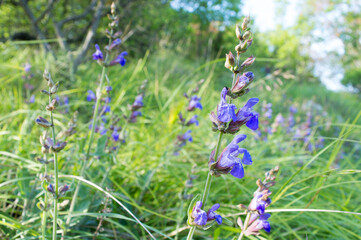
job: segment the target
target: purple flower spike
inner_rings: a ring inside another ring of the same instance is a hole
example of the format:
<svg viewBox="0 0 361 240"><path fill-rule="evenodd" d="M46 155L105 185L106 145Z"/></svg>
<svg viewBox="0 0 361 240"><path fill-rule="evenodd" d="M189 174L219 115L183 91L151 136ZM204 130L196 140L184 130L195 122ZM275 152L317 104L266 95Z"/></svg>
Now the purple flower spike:
<svg viewBox="0 0 361 240"><path fill-rule="evenodd" d="M187 108L188 111L192 111L196 108L200 109L201 110L203 109L202 104L200 102L201 98L195 95L191 97L189 103L188 107Z"/></svg>
<svg viewBox="0 0 361 240"><path fill-rule="evenodd" d="M221 224L222 222L222 217L218 214L214 212L218 209L219 209L220 205L220 204L216 203L218 204L216 204L211 207L212 208L208 210L207 215L207 220L210 221L215 219L218 224Z"/></svg>
<svg viewBox="0 0 361 240"><path fill-rule="evenodd" d="M240 179L244 177L244 170L243 165L252 165L252 159L250 153L245 149L238 146L239 143L243 141L246 137L246 135L242 134L235 136L234 140L226 147L218 158L216 163L214 165L214 150L210 157L210 163L211 169L214 175L226 174L230 173L233 176ZM242 159L237 157L243 153Z"/></svg>
<svg viewBox="0 0 361 240"><path fill-rule="evenodd" d="M189 126L193 124L195 124L197 127L199 124L199 123L197 119L199 117L196 115L194 115L187 123L186 125Z"/></svg>
<svg viewBox="0 0 361 240"><path fill-rule="evenodd" d="M98 44L95 44L96 51L94 52L92 56L93 56L93 60L103 60L103 53L102 53Z"/></svg>
<svg viewBox="0 0 361 240"><path fill-rule="evenodd" d="M121 64L119 65L124 66L126 63L126 59L124 58L127 54L128 56L128 53L124 51L125 52L123 52L116 57L116 58L111 61L109 65L112 66L117 64Z"/></svg>
<svg viewBox="0 0 361 240"><path fill-rule="evenodd" d="M198 201L194 207L192 213L192 217L194 218L194 222L198 225L201 226L203 226L207 224L207 213L203 210L201 209L202 205L202 202L200 201Z"/></svg>
<svg viewBox="0 0 361 240"><path fill-rule="evenodd" d="M218 120L222 122L228 122L232 119L234 121L238 120L237 119L237 115L236 117L235 110L238 108L233 104L228 104L226 101L226 97L228 90L226 87L222 89L221 96L221 100L218 106L217 113Z"/></svg>
<svg viewBox="0 0 361 240"><path fill-rule="evenodd" d="M96 95L95 94L92 90L88 90L88 94L86 99L89 103L90 102L96 99Z"/></svg>

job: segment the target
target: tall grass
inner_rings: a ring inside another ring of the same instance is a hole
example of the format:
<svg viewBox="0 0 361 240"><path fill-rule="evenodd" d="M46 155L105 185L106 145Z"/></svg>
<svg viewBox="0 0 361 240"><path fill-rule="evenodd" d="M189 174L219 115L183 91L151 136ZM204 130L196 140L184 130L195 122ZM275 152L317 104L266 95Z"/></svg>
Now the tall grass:
<svg viewBox="0 0 361 240"><path fill-rule="evenodd" d="M190 62L166 50L161 50L156 53L147 54L140 60L133 59L126 68L111 71L109 78L113 80L112 111L121 116L132 101L138 87L144 79L150 80L142 117L136 125L128 126L131 140L115 157L94 162L83 178L78 178L82 164L79 153L85 146L85 133L91 119L90 104L85 101L86 90L95 88L90 80L98 75L95 63L89 62L80 67L74 82L70 82L65 62L51 63L53 78L60 80L64 90L61 94L69 96L71 105L69 114L54 113L57 131L65 128L75 109L79 111L78 133L68 139L68 150L63 152L59 164L60 182L70 184L72 192L78 180L88 184L81 185L67 236L71 239L91 239L98 225L98 218L103 217L102 230L98 235L98 239L150 239L147 229L157 239L184 239L188 232L186 217L187 200L180 201L179 194L183 191L188 174L193 170L197 176L188 194L201 193L208 170L205 163L215 145L208 114L218 102L219 95L217 91L225 79L222 75L216 75L216 69L223 66L223 61L203 62ZM258 142L251 131L246 130L249 136L244 147L252 150L253 166L247 170L247 178L240 180L227 176L216 177L212 184L212 193L209 197L209 202L230 202L222 206L219 212L235 224L218 226L195 234L201 239L231 239L241 231L235 225L236 216L241 214L236 205L248 202L253 193L246 186L251 186L264 172L277 164L281 166L278 183L273 189L274 201L268 210L273 211L271 219L272 230L269 235L262 233L261 237L269 239L361 239L360 215L344 213L349 212L361 212L360 188L361 150L359 137L361 133L359 98L342 93L333 93L303 85L295 85L292 80L282 79L284 85L272 86L270 91L252 91L249 97L257 96L274 104L274 114L287 111L284 101L301 102L312 97L327 111L332 122L331 129L324 133L326 137L324 148L309 153L303 145L293 143L291 135L276 133L266 142ZM41 234L41 223L40 210L35 207L42 192L39 186L39 174L44 171L34 159L39 150L38 138L40 131L32 122L45 107L37 103L27 105L24 93L22 74L22 64L28 60L33 66L34 77L32 81L38 91L43 84L41 74L48 60L42 52L22 45L0 44L0 50L7 64L0 65L0 113L0 164L2 170L0 174L0 239L37 239ZM203 78L207 80L200 91L204 108L199 117L201 127L193 129L194 142L188 145L180 152L180 156L173 156L173 142L180 129L176 121L178 112L187 103L181 94ZM68 214L72 193L66 195L61 203L59 212L60 226ZM110 203L111 213L101 213L102 203L107 196L113 198ZM51 229L49 224L46 232L50 235ZM258 78L262 78L262 73L258 71ZM41 95L35 89L36 98ZM339 158L341 150L344 157Z"/></svg>

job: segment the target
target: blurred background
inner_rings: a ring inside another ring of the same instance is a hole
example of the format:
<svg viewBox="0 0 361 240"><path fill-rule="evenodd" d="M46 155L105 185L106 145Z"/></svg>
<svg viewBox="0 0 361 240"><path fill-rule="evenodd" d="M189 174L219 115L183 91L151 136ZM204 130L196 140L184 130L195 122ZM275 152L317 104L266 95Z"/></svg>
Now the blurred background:
<svg viewBox="0 0 361 240"><path fill-rule="evenodd" d="M249 150L255 163L246 169L246 178L239 181L229 176L223 176L214 181L209 203L221 202L221 216L229 216L233 226L217 226L209 230L196 232L198 239L232 239L240 230L235 223L239 210L236 206L249 200L256 186L255 181L276 164L281 166L279 182L274 188L272 209L301 209L308 208L360 212L361 126L361 30L361 0L198 0L115 0L119 22L118 31L123 44L116 50L129 52L126 67L111 67L108 74L111 87L111 115L123 116L129 113L127 105L132 104L138 88L146 78L149 83L144 98L143 115L135 125L127 126L129 143L116 154L115 161L94 161L85 178L106 187L151 229L157 238L185 239L187 234L186 211L191 197L202 191L208 170L207 164L210 152L215 148L216 134L211 131L210 112L215 111L221 89L232 81L232 73L224 67L225 55L239 43L235 35L235 24L241 24L244 16L250 16L254 37L252 45L242 57L256 56L256 61L249 70L256 74L251 92L236 104L241 108L249 97L258 97L261 101L254 109L260 113L260 128L255 132L245 129L241 131L249 136L242 145ZM41 77L46 67L55 80L60 82L58 112L55 116L58 130L64 130L75 111L79 112L77 134L69 138L67 148L61 154L60 164L61 174L78 175L92 111L92 103L86 101L87 91L96 89L102 68L91 57L96 43L103 48L107 43L106 31L111 0L0 0L0 160L2 172L0 176L1 208L0 239L36 238L40 222L39 211L35 206L42 192L37 179L43 167L35 160L41 149L38 138L42 131L32 123L37 116L44 113L44 96L39 91L46 85ZM262 234L266 239L361 239L360 216L329 213L286 213L274 211L271 218L272 231L270 235ZM69 233L69 238L91 239L99 224L100 211L110 207L114 217L104 221L99 239L148 239L147 235L136 224L123 218L127 213L113 202L104 207L105 197L94 189L82 187L79 195L81 200L75 210L79 213L70 227L75 230ZM191 126L193 139L174 157L174 141L185 131L178 123L178 112L185 112L188 101L182 93L191 94L196 86L204 109L198 112L199 127ZM65 202L60 214L62 220L66 217L68 207ZM88 195L97 196L95 201L90 202ZM64 199L72 200L70 192Z"/></svg>

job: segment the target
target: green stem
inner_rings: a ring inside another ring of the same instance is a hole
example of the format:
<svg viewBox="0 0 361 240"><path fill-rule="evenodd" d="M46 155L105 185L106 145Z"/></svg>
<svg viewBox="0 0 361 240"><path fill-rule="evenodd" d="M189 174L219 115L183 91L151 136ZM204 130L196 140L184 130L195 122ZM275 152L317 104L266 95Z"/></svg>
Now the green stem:
<svg viewBox="0 0 361 240"><path fill-rule="evenodd" d="M54 174L55 184L54 189L55 187L54 207L53 220L53 235L52 239L54 240L58 237L56 235L57 227L58 207L57 209L58 201L58 163L57 154L58 153L54 152ZM54 112L50 111L50 115L52 127L53 146L54 145L56 145L56 138L54 122L53 113ZM49 102L50 104L52 99L49 95Z"/></svg>
<svg viewBox="0 0 361 240"><path fill-rule="evenodd" d="M245 220L242 232L239 237L238 240L242 240L243 237L245 232L247 229L251 214L249 213L251 212L248 212Z"/></svg>
<svg viewBox="0 0 361 240"><path fill-rule="evenodd" d="M202 209L205 207L206 203L209 193L211 184L212 176L211 172L208 172L208 174L204 190L201 200L202 202ZM218 139L218 140L215 153L215 160L216 162L219 154L222 138L224 133L222 132L220 132ZM191 240L195 231L196 226L192 226L188 234L187 239L187 240Z"/></svg>
<svg viewBox="0 0 361 240"><path fill-rule="evenodd" d="M47 212L48 202L47 193L48 192L44 191L44 203L45 211L43 211L42 226L42 240L46 240L46 233L47 217ZM45 168L45 172L44 177L47 173L47 164L44 164ZM44 154L45 160L46 161L47 161L46 154Z"/></svg>
<svg viewBox="0 0 361 240"><path fill-rule="evenodd" d="M107 50L106 54L103 67L102 68L102 72L100 80L100 84L97 90L96 98L96 103L93 115L92 124L88 146L85 158L83 162L83 167L82 165L80 176L84 177L87 164L87 159L89 161L91 148L94 140L95 127L97 120L100 103L101 99L101 95L103 88L106 69L106 65L108 61L109 54ZM69 210L68 215L66 222L66 226L70 224L71 219L71 215L74 209L77 197L79 193L81 183L79 182L76 187L71 203ZM107 45L110 45L112 41L112 38L109 38L109 44ZM62 236L63 238L65 235L65 231L67 230L64 230ZM111 36L113 33L113 28L111 31Z"/></svg>

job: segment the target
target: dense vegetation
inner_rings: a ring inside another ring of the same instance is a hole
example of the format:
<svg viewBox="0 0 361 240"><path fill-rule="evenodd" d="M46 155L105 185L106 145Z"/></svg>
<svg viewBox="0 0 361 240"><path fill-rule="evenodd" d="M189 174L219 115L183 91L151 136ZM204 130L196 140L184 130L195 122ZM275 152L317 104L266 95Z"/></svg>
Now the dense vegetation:
<svg viewBox="0 0 361 240"><path fill-rule="evenodd" d="M59 182L71 187L59 201L58 239L66 226L66 239L151 239L145 228L157 239L186 239L189 229L187 222L187 210L192 198L202 193L209 169L208 164L210 153L216 148L217 134L213 132L209 114L216 109L222 88L230 84L232 73L224 68L224 55L235 46L234 24L239 19L222 17L222 12L213 11L211 6L196 5L194 13L172 8L167 1L130 1L117 4L120 15L119 27L123 33L119 51L128 51L127 62L124 67L117 65L106 70L112 91L103 92L111 101L103 101L101 106L110 106L110 111L104 114L104 124L98 123L89 160L85 162L95 100L88 90L95 92L101 77L101 68L91 57L94 41L103 47L107 41L103 34L110 20L103 16L94 40L77 69L73 69L72 59L58 43L51 43L51 52L45 49L43 40L21 41L10 40L14 30L9 26L23 26L22 31L31 32L31 24L27 19L14 17L23 10L17 1L4 1L0 14L10 18L1 18L4 42L0 44L0 51L4 60L0 68L1 96L0 113L0 164L2 171L0 175L0 239L39 239L42 235L43 210L40 204L49 188L42 184L45 169L53 175L53 167L38 161L42 156L39 138L44 132L34 122L39 115L48 118L45 108L49 97L39 92L49 88L43 78L44 68L48 69L53 79L60 82L57 94L59 104L54 112L55 133L68 134L66 148L59 153ZM252 45L247 54L256 55L256 61L249 70L255 73L252 91L243 98L234 101L241 107L249 98L256 97L261 100L254 108L259 114L259 129L255 131L243 127L241 133L249 136L241 145L252 154L253 164L245 167L246 176L241 180L225 174L213 179L208 202L221 204L219 211L224 221L205 231L197 229L193 239L231 239L238 236L241 230L237 223L237 216L245 214L238 204L248 204L257 188L256 181L263 178L266 172L278 165L280 169L277 175L276 185L272 187L271 231L249 239L360 239L360 191L361 147L360 143L361 121L360 97L353 93L328 91L312 73L314 60L303 51L308 47L300 38L300 29L280 29L276 32L256 33ZM53 10L53 16L46 17L39 23L47 38L57 38L50 17L60 20L72 9L86 9L84 1L71 1L64 8ZM202 110L196 109L199 125L180 126L178 116L179 111L188 119L195 114L186 111L189 102L184 93L190 96L197 87L196 94L201 98ZM92 20L91 15L64 31L68 36L69 51L74 51L85 39L77 39L76 32ZM141 92L144 104L135 123L128 118L135 110L130 107ZM67 222L70 205L79 182L82 182L70 223ZM179 136L192 129L193 141L179 148ZM45 235L51 240L53 209L48 211ZM234 1L229 1L229 16L236 16L239 12ZM48 3L44 1L28 1L32 10L37 3L44 9ZM215 20L226 23L223 31L213 25ZM85 175L81 174L84 162L88 165ZM111 142L115 132L119 133L118 141ZM231 137L222 142L223 148L231 141ZM108 129L104 135L100 126ZM347 70L345 77L354 74ZM103 15L111 11L105 8ZM219 1L211 1L215 6Z"/></svg>

